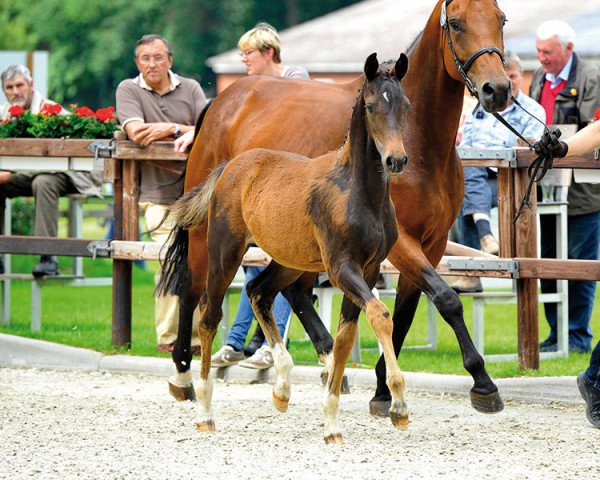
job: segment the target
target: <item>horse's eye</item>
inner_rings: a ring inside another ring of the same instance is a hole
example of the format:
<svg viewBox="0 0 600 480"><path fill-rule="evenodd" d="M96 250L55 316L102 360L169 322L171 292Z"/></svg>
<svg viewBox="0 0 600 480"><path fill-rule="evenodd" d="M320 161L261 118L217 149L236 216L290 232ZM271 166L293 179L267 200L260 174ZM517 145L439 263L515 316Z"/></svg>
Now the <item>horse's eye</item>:
<svg viewBox="0 0 600 480"><path fill-rule="evenodd" d="M503 28L505 26L508 21L508 19L504 18L502 24Z"/></svg>
<svg viewBox="0 0 600 480"><path fill-rule="evenodd" d="M461 30L460 23L455 19L451 19L450 21L449 19L449 24L452 29L457 32Z"/></svg>
<svg viewBox="0 0 600 480"><path fill-rule="evenodd" d="M366 103L366 108L369 113L373 113L375 109L375 106L373 104L369 103L367 105Z"/></svg>

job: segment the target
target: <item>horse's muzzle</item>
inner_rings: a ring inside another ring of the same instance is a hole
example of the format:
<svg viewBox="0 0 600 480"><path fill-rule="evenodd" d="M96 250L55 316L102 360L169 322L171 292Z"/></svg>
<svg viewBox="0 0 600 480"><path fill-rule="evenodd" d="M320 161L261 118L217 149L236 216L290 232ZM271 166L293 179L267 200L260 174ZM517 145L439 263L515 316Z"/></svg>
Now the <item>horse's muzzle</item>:
<svg viewBox="0 0 600 480"><path fill-rule="evenodd" d="M402 154L400 155L391 155L386 158L385 165L389 175L396 175L401 174L408 162L408 158L406 154Z"/></svg>

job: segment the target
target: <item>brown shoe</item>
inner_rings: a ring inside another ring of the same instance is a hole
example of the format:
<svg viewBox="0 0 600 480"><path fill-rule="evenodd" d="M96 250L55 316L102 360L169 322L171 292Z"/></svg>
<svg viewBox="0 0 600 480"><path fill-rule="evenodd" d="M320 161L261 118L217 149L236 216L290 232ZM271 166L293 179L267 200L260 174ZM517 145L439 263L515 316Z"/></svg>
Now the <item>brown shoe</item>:
<svg viewBox="0 0 600 480"><path fill-rule="evenodd" d="M467 293L482 292L483 290L480 278L478 277L461 277L453 283L451 287L455 292L460 293Z"/></svg>
<svg viewBox="0 0 600 480"><path fill-rule="evenodd" d="M175 342L174 342L170 344L158 344L157 349L159 353L172 353L175 345Z"/></svg>
<svg viewBox="0 0 600 480"><path fill-rule="evenodd" d="M498 255L499 251L499 245L496 239L490 233L480 238L481 250L489 254Z"/></svg>

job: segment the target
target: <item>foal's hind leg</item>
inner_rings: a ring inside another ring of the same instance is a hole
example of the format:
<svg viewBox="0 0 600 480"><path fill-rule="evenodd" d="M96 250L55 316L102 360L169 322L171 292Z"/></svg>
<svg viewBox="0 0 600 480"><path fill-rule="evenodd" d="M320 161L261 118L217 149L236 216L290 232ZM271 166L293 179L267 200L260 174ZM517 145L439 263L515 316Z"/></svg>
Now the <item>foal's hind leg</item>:
<svg viewBox="0 0 600 480"><path fill-rule="evenodd" d="M273 316L272 308L275 297L281 290L299 277L303 272L281 266L272 260L267 268L247 284L247 290L253 309L270 346L272 350L274 365L276 372L276 381L273 391L273 402L278 411L283 412L287 411L291 390L291 370L293 366L293 361L286 349Z"/></svg>
<svg viewBox="0 0 600 480"><path fill-rule="evenodd" d="M218 325L222 318L222 302L228 288L242 260L244 246L238 243L232 237L224 238L219 245L210 244L209 267L206 291L200 302L200 314L199 333L202 352L200 374L200 379L196 391L199 407L199 412L197 422L197 428L201 431L214 431L215 427L213 413L211 409L213 385L210 373L212 344L217 330Z"/></svg>

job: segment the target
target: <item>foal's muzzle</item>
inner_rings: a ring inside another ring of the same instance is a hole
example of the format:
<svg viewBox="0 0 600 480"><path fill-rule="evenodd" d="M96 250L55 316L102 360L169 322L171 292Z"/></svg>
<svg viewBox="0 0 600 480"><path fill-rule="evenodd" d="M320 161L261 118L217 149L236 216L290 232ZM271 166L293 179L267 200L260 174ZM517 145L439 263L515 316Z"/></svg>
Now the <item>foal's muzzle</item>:
<svg viewBox="0 0 600 480"><path fill-rule="evenodd" d="M400 155L391 155L386 158L385 165L389 175L396 175L401 174L408 162L408 158L406 154L402 154Z"/></svg>

